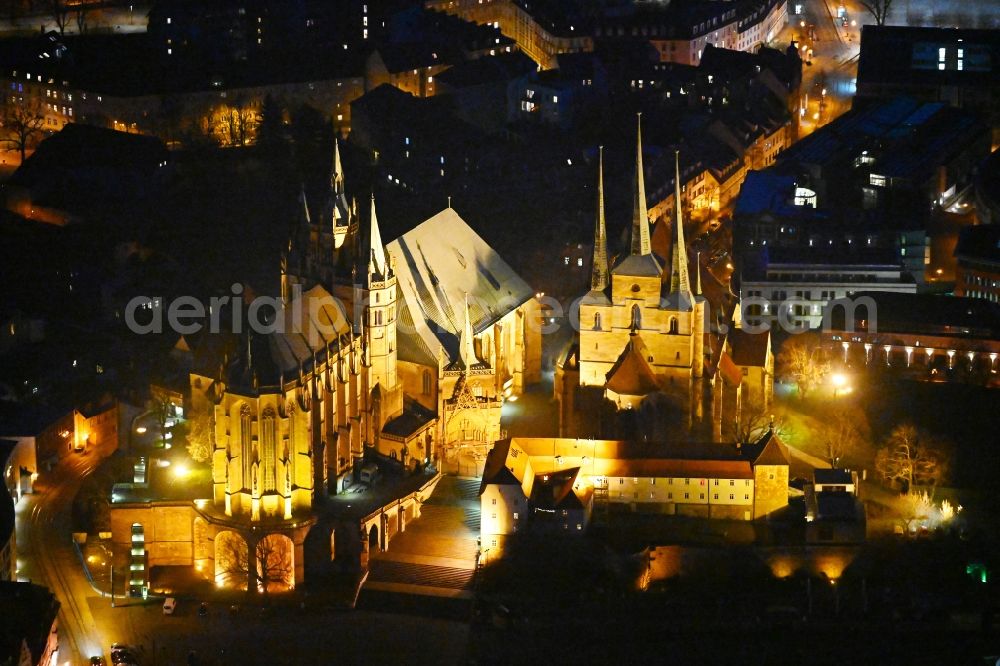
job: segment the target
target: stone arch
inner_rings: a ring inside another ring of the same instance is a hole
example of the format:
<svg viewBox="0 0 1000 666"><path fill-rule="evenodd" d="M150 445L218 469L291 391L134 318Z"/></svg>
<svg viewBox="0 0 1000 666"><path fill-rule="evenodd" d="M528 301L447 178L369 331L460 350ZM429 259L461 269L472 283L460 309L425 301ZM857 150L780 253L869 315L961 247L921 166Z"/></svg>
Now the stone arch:
<svg viewBox="0 0 1000 666"><path fill-rule="evenodd" d="M295 545L291 538L286 535L278 533L272 533L261 538L256 545L255 550L256 569L259 591L268 593L286 591L294 588L295 576Z"/></svg>
<svg viewBox="0 0 1000 666"><path fill-rule="evenodd" d="M379 552L382 550L379 535L379 529L377 524L373 523L370 528L368 534L368 547L369 553Z"/></svg>
<svg viewBox="0 0 1000 666"><path fill-rule="evenodd" d="M246 589L248 577L247 571L249 554L247 542L239 533L228 530L223 530L216 535L214 546L214 571L216 586L221 587L233 587L239 589Z"/></svg>
<svg viewBox="0 0 1000 666"><path fill-rule="evenodd" d="M678 334L679 329L678 320L676 317L670 317L669 322L669 333L674 335Z"/></svg>

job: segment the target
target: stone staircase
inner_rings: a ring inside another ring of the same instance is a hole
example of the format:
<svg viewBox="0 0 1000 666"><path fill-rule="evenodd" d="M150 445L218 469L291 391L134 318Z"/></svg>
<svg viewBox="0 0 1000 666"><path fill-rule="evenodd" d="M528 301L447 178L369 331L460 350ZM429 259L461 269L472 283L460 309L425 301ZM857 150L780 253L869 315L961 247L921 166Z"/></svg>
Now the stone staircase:
<svg viewBox="0 0 1000 666"><path fill-rule="evenodd" d="M397 583L411 585L462 590L471 588L472 582L473 570L461 568L412 563L379 558L373 561L370 566L368 583L380 582Z"/></svg>
<svg viewBox="0 0 1000 666"><path fill-rule="evenodd" d="M441 479L432 495L422 506L420 517L407 524L405 531L393 537L386 552L373 553L370 560L367 587L387 589L404 584L412 594L420 594L420 587L457 590L471 590L477 552L480 523L479 479L446 476Z"/></svg>

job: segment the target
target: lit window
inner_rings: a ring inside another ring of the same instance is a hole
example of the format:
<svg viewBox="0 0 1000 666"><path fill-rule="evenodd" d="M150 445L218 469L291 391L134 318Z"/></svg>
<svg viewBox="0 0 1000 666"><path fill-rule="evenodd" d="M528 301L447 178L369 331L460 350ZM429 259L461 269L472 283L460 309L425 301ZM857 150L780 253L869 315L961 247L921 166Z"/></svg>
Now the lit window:
<svg viewBox="0 0 1000 666"><path fill-rule="evenodd" d="M583 260L582 258L578 258L577 261L577 265L578 267L582 267L583 265Z"/></svg>

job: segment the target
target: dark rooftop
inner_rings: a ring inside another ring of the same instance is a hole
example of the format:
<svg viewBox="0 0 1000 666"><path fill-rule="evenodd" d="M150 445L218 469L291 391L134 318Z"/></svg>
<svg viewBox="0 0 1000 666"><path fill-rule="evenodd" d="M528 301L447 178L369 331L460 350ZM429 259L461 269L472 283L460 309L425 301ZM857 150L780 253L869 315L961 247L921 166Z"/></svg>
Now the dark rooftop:
<svg viewBox="0 0 1000 666"><path fill-rule="evenodd" d="M10 663L19 663L22 640L26 643L31 653L31 663L38 664L41 659L60 606L54 595L47 588L28 582L6 582L0 582L0 616L3 620L0 624L0 659L11 659Z"/></svg>
<svg viewBox="0 0 1000 666"><path fill-rule="evenodd" d="M1000 305L982 299L924 294L917 294L882 292L856 292L852 298L856 301L862 298L869 298L875 304L874 317L869 314L866 308L859 308L851 315L855 323L861 318L871 318L870 331L876 327L879 333L920 333L972 338L1000 339ZM835 306L836 300L826 307L833 308L829 316L833 330L844 330L846 312L844 307Z"/></svg>
<svg viewBox="0 0 1000 666"><path fill-rule="evenodd" d="M864 25L862 29L860 55L857 80L859 93L863 94L867 84L888 84L898 89L909 84L963 86L995 85L1000 83L1000 32L993 30L960 29L925 27ZM939 66L939 51L945 49L946 56L943 70ZM958 48L963 50L962 69L958 69Z"/></svg>
<svg viewBox="0 0 1000 666"><path fill-rule="evenodd" d="M960 231L958 243L954 254L961 261L969 261L988 264L1000 269L1000 225L978 225L964 228Z"/></svg>

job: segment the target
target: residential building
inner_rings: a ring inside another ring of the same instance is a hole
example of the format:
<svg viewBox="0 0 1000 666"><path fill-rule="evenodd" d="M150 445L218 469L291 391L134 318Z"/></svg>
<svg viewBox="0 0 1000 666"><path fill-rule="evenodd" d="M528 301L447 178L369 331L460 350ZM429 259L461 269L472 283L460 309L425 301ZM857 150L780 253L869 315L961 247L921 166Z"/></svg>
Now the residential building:
<svg viewBox="0 0 1000 666"><path fill-rule="evenodd" d="M804 491L806 510L806 544L854 544L863 543L866 538L866 513L865 508L858 495L858 475L854 471L834 468L830 469L818 468L813 471L813 482L805 484Z"/></svg>
<svg viewBox="0 0 1000 666"><path fill-rule="evenodd" d="M58 615L60 604L47 588L28 582L14 582L0 581L0 614L5 620L0 626L0 658L8 663L29 666L56 666L58 662Z"/></svg>
<svg viewBox="0 0 1000 666"><path fill-rule="evenodd" d="M489 557L501 555L507 540L519 530L550 530L564 534L584 534L594 511L606 512L612 522L624 512L749 521L763 519L788 505L788 448L770 431L757 442L742 448L716 443L689 444L682 446L613 440L533 438L515 438L498 441L488 455L480 487L482 545Z"/></svg>
<svg viewBox="0 0 1000 666"><path fill-rule="evenodd" d="M824 313L825 323L820 335L831 356L850 367L865 370L869 368L886 368L895 370L917 379L961 381L999 386L997 357L1000 353L1000 304L977 298L882 292L856 292L851 298L834 300L827 304Z"/></svg>
<svg viewBox="0 0 1000 666"><path fill-rule="evenodd" d="M962 228L955 252L957 260L955 295L986 299L995 303L1000 303L1000 225L979 225Z"/></svg>
<svg viewBox="0 0 1000 666"><path fill-rule="evenodd" d="M660 61L698 66L706 49L712 47L753 52L772 41L788 21L786 0L746 0L739 2L724 3L690 0L663 4L645 3L632 3L630 11L608 12L596 21L593 30L595 42L627 40L642 40L652 45Z"/></svg>
<svg viewBox="0 0 1000 666"><path fill-rule="evenodd" d="M945 27L891 26L864 25L862 30L860 55L858 66L856 99L863 101L906 95L926 102L940 102L981 115L993 129L993 145L1000 143L1000 47L1000 38L995 30Z"/></svg>
<svg viewBox="0 0 1000 666"><path fill-rule="evenodd" d="M515 41L519 49L537 63L541 70L557 67L556 57L560 54L593 51L593 40L581 17L565 12L566 4L549 0L483 0L426 0L424 6L429 9L446 12L481 25L486 24L499 28L502 33Z"/></svg>
<svg viewBox="0 0 1000 666"><path fill-rule="evenodd" d="M744 326L754 328L762 326L775 327L791 331L800 331L819 327L824 320L824 309L830 301L850 297L858 292L875 290L897 293L916 293L916 283L893 258L891 253L863 250L848 256L830 252L822 248L815 250L804 249L772 248L767 253L764 266L745 266L741 275L739 288L741 316Z"/></svg>
<svg viewBox="0 0 1000 666"><path fill-rule="evenodd" d="M936 278L937 270L948 257L931 253L933 246L928 240L934 222L942 219L969 182L973 168L989 154L989 130L973 114L938 103L919 102L909 98L897 98L856 108L777 155L775 165L766 170L764 175L748 179L739 197L734 218L734 253L739 261L770 246L806 247L825 246L834 251L849 251L858 246L891 248L918 281Z"/></svg>

